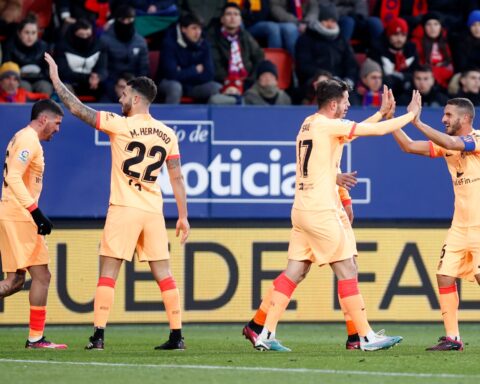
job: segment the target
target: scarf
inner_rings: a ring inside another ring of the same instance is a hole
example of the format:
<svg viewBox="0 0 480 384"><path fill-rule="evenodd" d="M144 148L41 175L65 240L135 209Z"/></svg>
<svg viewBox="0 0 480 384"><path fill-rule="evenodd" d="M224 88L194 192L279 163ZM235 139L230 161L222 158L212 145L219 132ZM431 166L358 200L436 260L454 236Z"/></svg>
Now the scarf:
<svg viewBox="0 0 480 384"><path fill-rule="evenodd" d="M391 49L391 51L394 55L395 61L395 66L394 70L397 72L401 72L404 71L407 67L406 58L404 55L402 50L398 50L398 51Z"/></svg>
<svg viewBox="0 0 480 384"><path fill-rule="evenodd" d="M227 32L222 26L221 32L224 37L230 42L230 52L228 68L228 73L227 78L224 83L223 91L229 87L234 87L238 89L241 95L243 92L243 81L248 75L243 63L241 54L241 50L239 42L239 34L238 32L233 35L227 33Z"/></svg>

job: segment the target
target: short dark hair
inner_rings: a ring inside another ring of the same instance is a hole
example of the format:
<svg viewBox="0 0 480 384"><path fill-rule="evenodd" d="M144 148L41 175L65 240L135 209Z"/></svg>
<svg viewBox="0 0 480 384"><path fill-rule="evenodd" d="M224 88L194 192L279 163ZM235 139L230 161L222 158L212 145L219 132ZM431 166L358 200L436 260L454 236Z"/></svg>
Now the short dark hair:
<svg viewBox="0 0 480 384"><path fill-rule="evenodd" d="M221 12L221 16L223 16L228 8L235 8L241 12L241 8L240 7L237 3L233 2L227 2L222 8Z"/></svg>
<svg viewBox="0 0 480 384"><path fill-rule="evenodd" d="M473 104L472 101L466 98L452 98L454 99L449 99L446 104L448 105L452 105L462 110L463 114L467 114L471 116L471 118L472 122L475 117L475 109Z"/></svg>
<svg viewBox="0 0 480 384"><path fill-rule="evenodd" d="M135 8L127 4L120 4L115 9L113 13L115 19L122 19L134 17L136 16Z"/></svg>
<svg viewBox="0 0 480 384"><path fill-rule="evenodd" d="M203 27L203 23L202 19L195 14L190 13L184 15L180 18L179 23L181 27L185 28L193 24L198 26Z"/></svg>
<svg viewBox="0 0 480 384"><path fill-rule="evenodd" d="M424 64L422 65L417 65L414 70L414 72L431 72L432 74L432 69L430 65Z"/></svg>
<svg viewBox="0 0 480 384"><path fill-rule="evenodd" d="M28 24L35 24L38 28L38 21L37 16L33 13L29 13L25 18L21 20L17 27L17 31L20 32L22 31L24 27Z"/></svg>
<svg viewBox="0 0 480 384"><path fill-rule="evenodd" d="M153 80L149 78L144 76L140 76L133 79L127 82L127 85L140 94L150 103L151 103L155 100L157 92L157 88Z"/></svg>
<svg viewBox="0 0 480 384"><path fill-rule="evenodd" d="M78 30L81 29L93 29L92 23L86 19L82 18L80 18L72 25L72 29L74 33Z"/></svg>
<svg viewBox="0 0 480 384"><path fill-rule="evenodd" d="M338 100L342 98L345 91L349 90L348 84L339 79L333 78L328 80L320 82L317 87L316 92L316 96L318 108L322 108L332 100Z"/></svg>
<svg viewBox="0 0 480 384"><path fill-rule="evenodd" d="M32 121L37 119L41 113L48 112L50 112L58 116L64 116L64 114L63 110L59 104L54 101L50 99L44 99L39 101L38 101L32 106L31 115L31 119Z"/></svg>

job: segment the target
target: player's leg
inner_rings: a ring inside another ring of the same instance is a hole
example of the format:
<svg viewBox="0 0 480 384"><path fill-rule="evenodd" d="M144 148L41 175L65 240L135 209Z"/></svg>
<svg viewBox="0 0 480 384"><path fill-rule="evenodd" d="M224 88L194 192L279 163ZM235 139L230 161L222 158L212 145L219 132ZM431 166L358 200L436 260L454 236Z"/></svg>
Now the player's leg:
<svg viewBox="0 0 480 384"><path fill-rule="evenodd" d="M274 289L271 298L271 304L268 310L264 326L261 332L258 336L255 344L255 348L261 350L287 351L291 350L281 345L275 337L276 329L278 323L289 303L292 295L297 286L305 277L306 273L309 269L311 262L310 260L296 261L298 260L289 260L285 271L274 280Z"/></svg>
<svg viewBox="0 0 480 384"><path fill-rule="evenodd" d="M0 299L14 294L18 292L23 288L25 282L25 278L26 270L20 269L14 272L7 272L4 280L0 281Z"/></svg>
<svg viewBox="0 0 480 384"><path fill-rule="evenodd" d="M431 351L463 350L463 343L460 338L458 319L459 298L457 290L456 279L463 277L473 279L473 275L467 277L468 271L472 271L473 263L468 266L466 264L467 260L471 260L468 256L465 248L468 242L468 229L453 226L449 230L445 242L440 255L440 260L437 269L437 280L439 291L439 299L442 316L445 329L445 335L439 338L438 343L426 349Z"/></svg>
<svg viewBox="0 0 480 384"><path fill-rule="evenodd" d="M264 297L262 299L261 303L254 316L243 328L242 333L252 344L254 346L259 333L262 331L267 315L269 307L270 309L272 295L275 288L274 284L272 283ZM304 263L305 269L303 275L305 277L310 269L312 263Z"/></svg>
<svg viewBox="0 0 480 384"><path fill-rule="evenodd" d="M46 311L48 292L51 276L48 266L46 265L34 265L27 268L31 277L32 281L29 293L30 312L29 335L25 347L31 349L43 348L54 349L65 349L68 347L64 344L56 344L46 340L44 334L46 315Z"/></svg>
<svg viewBox="0 0 480 384"><path fill-rule="evenodd" d="M124 260L131 261L134 254L136 245L143 227L142 220L142 212L134 208L113 205L109 205L108 211L100 245L100 272L95 294L94 305L94 334L90 337L85 349L104 350L105 330L111 309L113 305L114 299L115 286L119 271Z"/></svg>
<svg viewBox="0 0 480 384"><path fill-rule="evenodd" d="M181 350L185 349L182 333L182 316L179 291L174 278L171 273L169 259L166 260L150 261L149 264L153 275L160 289L162 298L169 323L170 330L169 339L164 343L156 347L157 350Z"/></svg>
<svg viewBox="0 0 480 384"><path fill-rule="evenodd" d="M124 260L106 256L100 256L100 276L97 284L94 301L94 334L89 338L89 342L85 348L85 349L104 350L105 330L114 300L115 286L119 271Z"/></svg>
<svg viewBox="0 0 480 384"><path fill-rule="evenodd" d="M369 324L366 313L363 298L358 288L357 270L353 258L336 261L330 264L338 280L338 288L339 298L343 306L351 318L360 337L360 348L363 350L375 350L388 348L400 342L403 338L396 336L391 337L385 336L380 336L374 333Z"/></svg>

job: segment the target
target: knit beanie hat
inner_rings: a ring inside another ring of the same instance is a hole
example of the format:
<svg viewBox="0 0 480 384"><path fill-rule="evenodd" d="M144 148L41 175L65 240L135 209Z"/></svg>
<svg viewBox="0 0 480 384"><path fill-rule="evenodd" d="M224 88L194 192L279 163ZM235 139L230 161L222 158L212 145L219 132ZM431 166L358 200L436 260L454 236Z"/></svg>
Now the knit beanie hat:
<svg viewBox="0 0 480 384"><path fill-rule="evenodd" d="M467 23L467 26L470 28L475 22L479 22L480 20L480 10L473 10L469 15Z"/></svg>
<svg viewBox="0 0 480 384"><path fill-rule="evenodd" d="M362 65L360 71L360 78L363 78L367 76L371 73L374 72L378 72L382 73L382 70L379 64L375 61L369 58L367 58Z"/></svg>
<svg viewBox="0 0 480 384"><path fill-rule="evenodd" d="M259 65L257 69L257 79L264 73L268 72L271 73L278 79L278 71L276 65L272 62L268 60L263 60Z"/></svg>
<svg viewBox="0 0 480 384"><path fill-rule="evenodd" d="M2 80L7 77L13 75L20 81L20 70L19 65L14 62L11 61L3 63L0 67L0 80Z"/></svg>
<svg viewBox="0 0 480 384"><path fill-rule="evenodd" d="M387 25L385 29L386 36L389 37L394 34L398 33L402 33L406 35L408 34L408 25L406 21L402 18L395 18L391 20L390 20Z"/></svg>
<svg viewBox="0 0 480 384"><path fill-rule="evenodd" d="M441 14L437 12L433 11L431 11L422 16L422 23L424 27L428 20L436 20L440 22L440 24L443 24L443 18Z"/></svg>
<svg viewBox="0 0 480 384"><path fill-rule="evenodd" d="M327 20L332 19L336 21L338 21L339 18L337 9L335 5L321 5L319 11L319 21Z"/></svg>

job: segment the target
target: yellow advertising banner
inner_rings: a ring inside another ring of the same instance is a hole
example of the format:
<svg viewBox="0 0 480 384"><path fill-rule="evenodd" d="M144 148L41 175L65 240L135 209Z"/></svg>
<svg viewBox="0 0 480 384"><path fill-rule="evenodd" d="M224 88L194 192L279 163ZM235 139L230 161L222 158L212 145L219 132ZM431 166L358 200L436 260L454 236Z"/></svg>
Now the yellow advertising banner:
<svg viewBox="0 0 480 384"><path fill-rule="evenodd" d="M186 246L180 247L173 230L169 230L172 269L183 303L183 318L185 322L241 322L250 319L272 281L286 265L289 228L194 228ZM355 231L359 253L358 257L360 289L363 294L370 319L376 321L441 321L438 299L435 272L447 229L362 228ZM101 235L101 229L58 229L48 239L52 277L48 300L47 321L51 324L68 324L89 323L93 322L93 299L98 278L98 246ZM158 286L151 276L148 264L135 262L123 265L115 290L115 301L109 323L154 323L167 322ZM289 307L283 317L284 321L341 321L343 317L336 298L336 284L330 268L326 266L321 268L313 267L307 277L296 290ZM25 290L0 302L0 324L27 324L29 315L28 292ZM460 320L480 320L480 304L477 285L464 281L460 285L461 309Z"/></svg>

